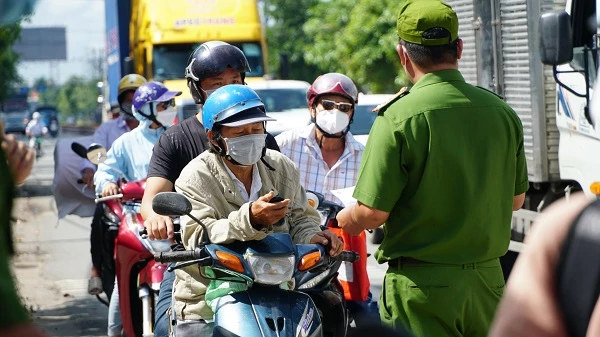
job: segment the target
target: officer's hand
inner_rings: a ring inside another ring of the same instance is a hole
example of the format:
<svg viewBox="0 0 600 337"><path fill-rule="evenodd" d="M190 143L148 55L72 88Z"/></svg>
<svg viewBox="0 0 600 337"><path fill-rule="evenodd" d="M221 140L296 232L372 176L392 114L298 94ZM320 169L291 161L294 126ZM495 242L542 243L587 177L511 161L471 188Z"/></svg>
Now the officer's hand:
<svg viewBox="0 0 600 337"><path fill-rule="evenodd" d="M310 243L315 244L321 244L325 246L329 246L331 248L329 252L330 255L333 256L340 254L343 249L343 243L337 235L330 231L326 230L321 232L316 233L311 239Z"/></svg>
<svg viewBox="0 0 600 337"><path fill-rule="evenodd" d="M250 213L250 219L252 226L258 229L275 224L285 216L290 199L285 199L282 201L274 203L268 203L274 196L274 192L272 191L267 194L262 196L251 204Z"/></svg>
<svg viewBox="0 0 600 337"><path fill-rule="evenodd" d="M172 239L174 235L174 230L173 221L171 217L153 214L143 223L146 228L148 233L148 237L151 239L163 240L168 239Z"/></svg>
<svg viewBox="0 0 600 337"><path fill-rule="evenodd" d="M12 172L15 184L19 184L23 183L30 173L33 167L35 160L35 151L29 148L22 142L18 141L14 135L3 135L0 130L1 147L2 147L6 154L8 164Z"/></svg>
<svg viewBox="0 0 600 337"><path fill-rule="evenodd" d="M119 190L118 185L112 182L107 182L109 183L105 183L102 190L102 197L112 196L113 195L119 194Z"/></svg>
<svg viewBox="0 0 600 337"><path fill-rule="evenodd" d="M82 179L83 183L87 185L87 187L93 188L94 186L94 180L93 182L94 174L94 170L90 168L86 168L83 170Z"/></svg>

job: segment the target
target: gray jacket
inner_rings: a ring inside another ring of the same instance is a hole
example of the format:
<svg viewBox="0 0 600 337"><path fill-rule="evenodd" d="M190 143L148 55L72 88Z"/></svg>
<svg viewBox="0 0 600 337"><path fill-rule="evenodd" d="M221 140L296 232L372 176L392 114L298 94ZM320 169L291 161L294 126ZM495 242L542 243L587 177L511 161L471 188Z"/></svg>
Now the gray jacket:
<svg viewBox="0 0 600 337"><path fill-rule="evenodd" d="M251 226L249 216L249 202L244 202L235 184L228 174L221 158L216 154L206 151L189 163L175 182L176 191L183 194L191 201L193 209L191 213L207 227L210 241L214 243L228 243L234 241L262 240L269 231L289 232L295 243L309 243L311 238L320 231L320 217L317 211L309 206L305 192L299 181L299 173L294 163L279 152L267 150L265 160L277 170L271 171L260 160L257 164L262 182L260 195L264 195L273 190L275 194L290 200L284 225L259 231ZM211 308L206 304L204 296L210 281L200 276L199 266L191 266L176 270L174 287L175 304L174 309L179 320L211 320L213 315ZM181 219L182 238L185 248L189 250L197 247L203 228L186 216Z"/></svg>

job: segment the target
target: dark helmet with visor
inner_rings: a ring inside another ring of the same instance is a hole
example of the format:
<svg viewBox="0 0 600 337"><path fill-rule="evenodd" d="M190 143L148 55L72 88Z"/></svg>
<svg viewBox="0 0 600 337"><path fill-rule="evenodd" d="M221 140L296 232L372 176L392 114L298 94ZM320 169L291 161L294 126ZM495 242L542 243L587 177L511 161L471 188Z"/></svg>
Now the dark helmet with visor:
<svg viewBox="0 0 600 337"><path fill-rule="evenodd" d="M237 47L221 41L209 41L196 48L189 58L185 72L185 76L192 95L197 104L204 104L204 98L200 82L203 80L221 74L229 67L240 72L243 83L246 72L251 72L250 67L246 58L242 51Z"/></svg>

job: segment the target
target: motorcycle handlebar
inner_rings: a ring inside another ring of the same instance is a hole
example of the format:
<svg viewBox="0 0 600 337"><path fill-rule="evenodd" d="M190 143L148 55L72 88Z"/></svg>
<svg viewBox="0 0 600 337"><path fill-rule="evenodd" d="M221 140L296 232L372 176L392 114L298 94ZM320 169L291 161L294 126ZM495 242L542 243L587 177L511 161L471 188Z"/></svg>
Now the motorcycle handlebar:
<svg viewBox="0 0 600 337"><path fill-rule="evenodd" d="M154 260L158 262L164 263L175 262L181 262L200 259L202 254L202 250L198 248L193 250L166 252L162 252L154 255Z"/></svg>
<svg viewBox="0 0 600 337"><path fill-rule="evenodd" d="M353 251L343 251L338 255L332 258L332 259L337 261L354 262L358 261L360 258L360 256L357 252Z"/></svg>
<svg viewBox="0 0 600 337"><path fill-rule="evenodd" d="M119 194L117 194L105 197L98 198L94 199L95 203L98 203L103 202L109 200L118 199L123 198L123 194L121 193Z"/></svg>

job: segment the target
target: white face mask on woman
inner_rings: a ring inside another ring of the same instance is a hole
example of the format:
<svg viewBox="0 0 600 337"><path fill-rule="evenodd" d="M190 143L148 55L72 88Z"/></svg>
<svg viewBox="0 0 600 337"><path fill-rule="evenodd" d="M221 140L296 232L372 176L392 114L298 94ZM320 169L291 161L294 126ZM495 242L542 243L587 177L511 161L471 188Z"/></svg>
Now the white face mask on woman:
<svg viewBox="0 0 600 337"><path fill-rule="evenodd" d="M165 127L167 128L171 127L174 123L175 118L177 114L177 110L175 109L176 108L171 106L164 110L156 113L156 120Z"/></svg>
<svg viewBox="0 0 600 337"><path fill-rule="evenodd" d="M349 124L349 118L348 114L344 113L337 109L330 110L323 110L317 112L316 120L316 124L324 131L329 134L335 134L344 130Z"/></svg>
<svg viewBox="0 0 600 337"><path fill-rule="evenodd" d="M253 165L259 161L262 155L266 140L266 134L252 134L233 138L223 138L227 147L227 155L240 164L244 166L249 166Z"/></svg>

